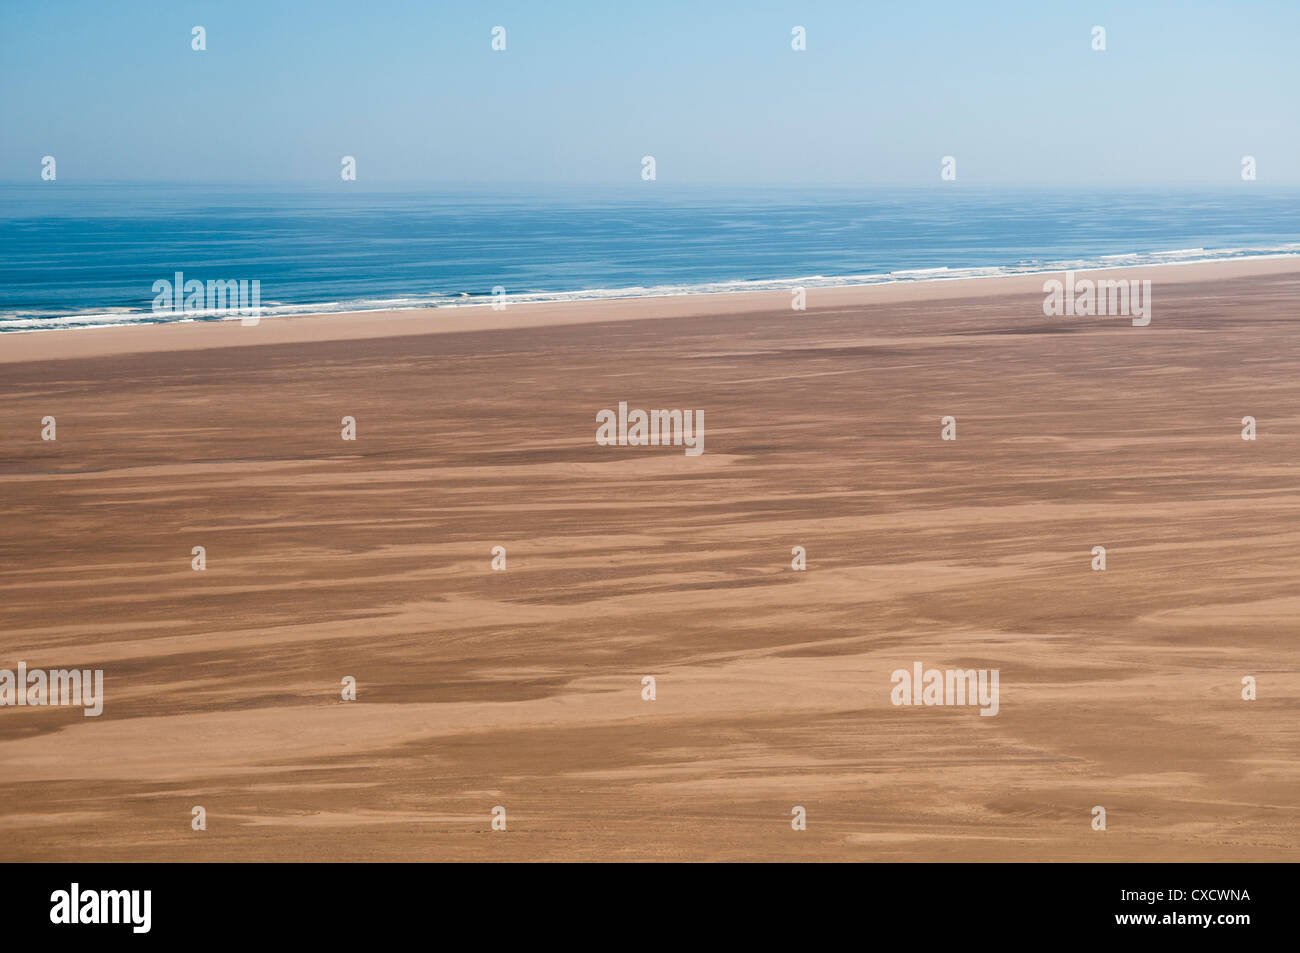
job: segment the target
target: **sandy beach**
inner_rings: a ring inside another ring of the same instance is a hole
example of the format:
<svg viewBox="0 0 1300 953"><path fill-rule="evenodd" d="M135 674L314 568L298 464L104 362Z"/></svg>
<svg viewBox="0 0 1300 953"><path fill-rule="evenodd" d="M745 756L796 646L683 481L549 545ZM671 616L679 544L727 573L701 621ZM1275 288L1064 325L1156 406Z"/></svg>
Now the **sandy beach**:
<svg viewBox="0 0 1300 953"><path fill-rule="evenodd" d="M0 860L492 860L1293 860L1300 856L1300 592L1300 258L1115 271L1152 282L1152 323L1135 328L1127 317L1044 317L1041 276L809 290L802 313L783 292L395 312L0 335L5 424L0 430L0 667L103 669L103 715L71 707L0 707ZM1000 710L891 705L891 673L914 665L1000 671ZM596 413L619 405L704 410L706 448L597 446ZM941 440L943 417L956 418L957 440ZM1244 416L1257 419L1257 440L1242 440ZM57 419L57 439L41 440L44 417ZM342 418L355 418L356 440L341 439ZM792 548L806 549L806 571L792 569ZM344 677L356 679L356 701L340 697ZM192 830L193 807L204 807L207 830ZM806 809L806 830L791 829L794 807Z"/></svg>

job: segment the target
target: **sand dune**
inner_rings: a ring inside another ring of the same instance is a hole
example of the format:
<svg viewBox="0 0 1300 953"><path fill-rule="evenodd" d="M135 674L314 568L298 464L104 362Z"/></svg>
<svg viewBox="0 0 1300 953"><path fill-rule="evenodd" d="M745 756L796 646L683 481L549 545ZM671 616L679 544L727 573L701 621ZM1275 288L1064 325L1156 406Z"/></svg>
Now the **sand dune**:
<svg viewBox="0 0 1300 953"><path fill-rule="evenodd" d="M376 315L0 336L6 415L0 434L0 667L104 669L104 715L86 719L78 708L0 707L0 857L11 860L674 860L1277 860L1300 854L1300 661L1295 584L1300 575L1300 267L1294 260L1152 269L1154 319L1043 317L1041 277L810 291L807 312L790 312L788 295L723 296ZM618 404L706 411L706 449L596 446L595 413ZM930 667L1000 670L1001 708L892 706L890 673L919 661ZM957 418L958 440L939 439L943 416ZM208 830L191 831L192 806L206 807ZM806 547L807 571L791 570L791 547ZM1258 700L1241 699L1242 676L1258 679ZM57 418L57 441L39 439L45 415ZM1258 419L1258 439L1240 439L1244 415ZM357 701L340 699L342 677L357 679ZM807 831L791 830L793 806L807 808ZM207 570L191 570L192 547L206 547ZM345 415L357 419L358 440L339 437ZM507 831L490 828L495 805L507 808ZM1090 828L1095 805L1107 808L1107 831ZM1089 567L1096 545L1107 548L1106 572ZM507 570L491 570L496 545L507 548ZM656 678L656 700L641 700L645 675Z"/></svg>

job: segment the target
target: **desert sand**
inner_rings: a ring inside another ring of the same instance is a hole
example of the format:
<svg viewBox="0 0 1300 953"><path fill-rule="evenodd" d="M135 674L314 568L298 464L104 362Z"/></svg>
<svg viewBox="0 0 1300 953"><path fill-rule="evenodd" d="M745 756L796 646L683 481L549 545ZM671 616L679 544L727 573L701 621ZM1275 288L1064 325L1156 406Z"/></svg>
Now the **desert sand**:
<svg viewBox="0 0 1300 953"><path fill-rule="evenodd" d="M815 290L799 313L781 293L375 314L0 335L5 420L0 430L0 667L103 669L104 714L63 707L0 707L0 860L837 860L1284 860L1300 856L1300 314L1300 262L1283 260L1133 270L1153 283L1153 319L1044 317L1042 276ZM1000 670L1000 710L891 705L891 671L924 666ZM706 448L597 446L595 414L618 405L705 410ZM942 417L956 417L958 440L940 440ZM44 416L57 418L57 440L40 439ZM357 440L341 440L342 417L355 417ZM1093 546L1106 547L1107 570L1093 571ZM794 546L806 548L807 570L791 569ZM1241 439L1246 415L1257 418L1257 440ZM807 830L792 830L793 807L806 808ZM193 807L206 809L207 830L191 829ZM507 569L492 570L494 546L506 547ZM356 701L341 698L343 677L356 678ZM1107 830L1093 830L1093 807L1106 808ZM1244 676L1257 679L1257 699L1242 699ZM206 548L206 570L192 570L194 546Z"/></svg>

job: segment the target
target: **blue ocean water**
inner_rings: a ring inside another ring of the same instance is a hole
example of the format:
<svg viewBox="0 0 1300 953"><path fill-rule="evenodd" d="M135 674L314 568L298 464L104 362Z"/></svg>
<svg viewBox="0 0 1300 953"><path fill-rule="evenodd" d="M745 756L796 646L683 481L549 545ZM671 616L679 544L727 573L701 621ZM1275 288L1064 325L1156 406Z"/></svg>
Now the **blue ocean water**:
<svg viewBox="0 0 1300 953"><path fill-rule="evenodd" d="M0 186L0 330L18 331L196 318L153 312L154 282L182 272L187 280L259 280L265 315L481 304L500 286L513 302L881 282L1300 253L1300 192L1258 189L1253 182L1222 190L1119 191L977 190L962 186L904 189L674 189L637 181L636 188L505 190L490 192L334 188L308 192L246 187L83 185L55 182Z"/></svg>

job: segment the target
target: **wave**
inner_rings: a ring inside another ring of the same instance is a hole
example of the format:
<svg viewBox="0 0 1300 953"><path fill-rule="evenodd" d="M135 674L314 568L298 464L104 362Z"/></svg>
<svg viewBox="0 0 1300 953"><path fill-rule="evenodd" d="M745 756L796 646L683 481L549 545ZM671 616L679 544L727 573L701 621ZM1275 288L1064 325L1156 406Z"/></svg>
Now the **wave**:
<svg viewBox="0 0 1300 953"><path fill-rule="evenodd" d="M644 285L566 290L527 290L509 293L503 297L510 304L593 300L789 290L793 287L818 288L1055 273L1070 270L1081 271L1110 267L1205 263L1238 259L1291 257L1300 256L1300 242L1276 246L1209 250L1198 248L1110 254L1051 261L1027 259L1012 265L955 267L944 266L829 276L814 275L774 278L725 280L687 284ZM241 320L240 316L213 311L159 312L113 308L81 313L29 310L0 314L0 333L227 320ZM261 305L261 317L490 306L498 296L485 292L463 291L456 292L296 302L267 301Z"/></svg>

